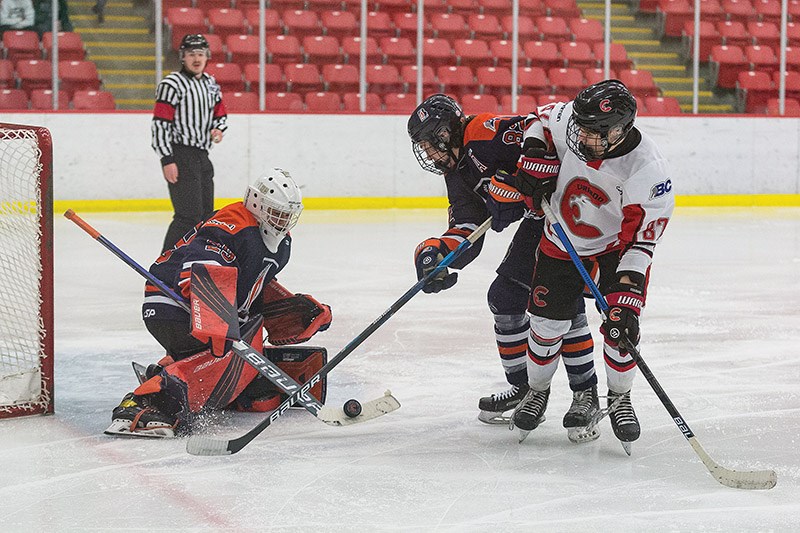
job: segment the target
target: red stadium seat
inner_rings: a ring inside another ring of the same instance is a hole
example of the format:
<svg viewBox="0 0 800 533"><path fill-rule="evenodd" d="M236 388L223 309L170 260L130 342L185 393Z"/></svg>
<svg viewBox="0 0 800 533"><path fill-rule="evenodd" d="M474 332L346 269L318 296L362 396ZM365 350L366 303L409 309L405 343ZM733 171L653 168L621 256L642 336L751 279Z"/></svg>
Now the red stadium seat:
<svg viewBox="0 0 800 533"><path fill-rule="evenodd" d="M359 88L359 72L357 66L350 64L327 64L322 66L322 77L326 85L328 91L343 93L352 92L358 92Z"/></svg>
<svg viewBox="0 0 800 533"><path fill-rule="evenodd" d="M405 86L404 88L405 92L412 93L416 92L417 77L418 69L416 65L403 65L400 69L400 76ZM435 72L432 66L425 64L423 67L422 72L423 94L429 94L439 92L439 84L435 76Z"/></svg>
<svg viewBox="0 0 800 533"><path fill-rule="evenodd" d="M354 36L358 35L360 30L358 22L355 15L351 12L347 11L326 11L321 14L321 23L326 35L330 35L340 39L347 36Z"/></svg>
<svg viewBox="0 0 800 533"><path fill-rule="evenodd" d="M524 57L531 58L529 66L537 66L545 69L556 68L563 66L563 60L559 54L557 44L553 42L545 41L528 41L523 45Z"/></svg>
<svg viewBox="0 0 800 533"><path fill-rule="evenodd" d="M264 19L265 30L267 34L278 33L282 33L283 29L279 12L275 9L265 9L264 14L265 21ZM259 35L260 13L258 8L248 8L244 10L247 23L251 27L251 32L255 35Z"/></svg>
<svg viewBox="0 0 800 533"><path fill-rule="evenodd" d="M574 41L559 42L559 50L564 62L565 66L578 68L582 70L589 68L595 67L597 63L589 43Z"/></svg>
<svg viewBox="0 0 800 533"><path fill-rule="evenodd" d="M518 18L518 29L520 42L529 40L538 39L539 33L535 26L533 19L529 16L520 15ZM501 28L504 34L501 38L509 40L512 40L513 24L513 17L509 15L504 15L501 20Z"/></svg>
<svg viewBox="0 0 800 533"><path fill-rule="evenodd" d="M651 72L647 70L627 69L618 72L619 80L623 82L635 96L642 98L650 96L660 96L660 90L655 83Z"/></svg>
<svg viewBox="0 0 800 533"><path fill-rule="evenodd" d="M213 76L223 92L245 91L245 83L242 76L243 72L241 66L235 63L221 63L209 62L206 67L206 71Z"/></svg>
<svg viewBox="0 0 800 533"><path fill-rule="evenodd" d="M606 79L617 79L617 74L612 68L609 72L609 76L606 78L604 68L598 67L596 68L588 68L583 71L583 74L586 81L587 85L592 85Z"/></svg>
<svg viewBox="0 0 800 533"><path fill-rule="evenodd" d="M583 89L586 85L584 81L582 71L576 68L563 68L552 68L548 70L548 78L553 88L553 92L574 96Z"/></svg>
<svg viewBox="0 0 800 533"><path fill-rule="evenodd" d="M713 22L700 20L700 29L699 61L704 63L708 61L713 45L721 43L721 37L716 27ZM684 59L688 60L692 58L694 53L693 43L694 27L693 21L686 21L684 27L682 34L682 55Z"/></svg>
<svg viewBox="0 0 800 533"><path fill-rule="evenodd" d="M303 58L299 40L298 38L292 35L268 35L266 38L266 46L271 62L283 64L288 63L297 63L302 62Z"/></svg>
<svg viewBox="0 0 800 533"><path fill-rule="evenodd" d="M476 68L475 75L481 92L485 94L491 94L500 97L511 93L512 85L512 74L510 68L503 67L480 66Z"/></svg>
<svg viewBox="0 0 800 533"><path fill-rule="evenodd" d="M518 70L519 93L523 94L532 95L543 95L551 92L551 85L545 70L541 67L523 67Z"/></svg>
<svg viewBox="0 0 800 533"><path fill-rule="evenodd" d="M800 22L788 22L786 27L787 39L787 44L790 46L796 46L800 45Z"/></svg>
<svg viewBox="0 0 800 533"><path fill-rule="evenodd" d="M796 71L787 71L785 74L785 92L787 97L798 99L800 98L800 72ZM779 88L780 84L780 71L775 71L772 75L772 79L776 92Z"/></svg>
<svg viewBox="0 0 800 533"><path fill-rule="evenodd" d="M360 94L352 92L350 93L345 93L342 97L344 109L345 111L360 112ZM382 104L379 96L374 93L366 93L365 105L365 112L373 113L382 111Z"/></svg>
<svg viewBox="0 0 800 533"><path fill-rule="evenodd" d="M513 65L513 43L511 40L502 39L498 40L493 40L489 42L489 48L491 56L494 58L496 66L503 66L511 68ZM525 65L527 61L525 53L523 50L518 48L518 65Z"/></svg>
<svg viewBox="0 0 800 533"><path fill-rule="evenodd" d="M410 0L377 0L378 10L392 13L401 12L416 11L414 3ZM348 5L348 9L352 8L349 6L355 6L356 10L360 8L360 0L344 0ZM425 1L425 8L430 9L429 2Z"/></svg>
<svg viewBox="0 0 800 533"><path fill-rule="evenodd" d="M500 105L504 114L510 114L515 112L519 115L525 115L535 110L536 108L536 100L533 96L525 94L517 94L517 105L516 112L512 108L512 99L510 95L501 96Z"/></svg>
<svg viewBox="0 0 800 533"><path fill-rule="evenodd" d="M472 14L479 12L480 8L477 4L477 0L447 0L446 4L448 5L450 12L457 13L467 17Z"/></svg>
<svg viewBox="0 0 800 533"><path fill-rule="evenodd" d="M248 32L248 26L243 11L239 9L221 8L209 9L207 13L210 32L221 37L219 38L223 40L230 35L244 34Z"/></svg>
<svg viewBox="0 0 800 533"><path fill-rule="evenodd" d="M774 86L770 75L762 71L743 71L738 74L736 86L736 91L737 105L739 112L763 114L766 112L768 98L777 96L777 91Z"/></svg>
<svg viewBox="0 0 800 533"><path fill-rule="evenodd" d="M318 66L314 64L294 63L284 65L284 72L287 83L288 91L298 93L304 94L308 92L320 92L324 90L323 83Z"/></svg>
<svg viewBox="0 0 800 533"><path fill-rule="evenodd" d="M0 59L0 88L5 89L16 88L16 80L12 61L5 59Z"/></svg>
<svg viewBox="0 0 800 533"><path fill-rule="evenodd" d="M424 0L424 11L431 14L438 13L444 13L449 11L448 3L447 0ZM417 0L410 0L411 7L411 11L417 12ZM399 9L394 9L395 12ZM407 11L409 9L403 9Z"/></svg>
<svg viewBox="0 0 800 533"><path fill-rule="evenodd" d="M33 89L30 95L31 109L38 110L53 110L53 91L49 89ZM61 110L68 109L70 104L69 95L64 91L60 90L58 97L58 109Z"/></svg>
<svg viewBox="0 0 800 533"><path fill-rule="evenodd" d="M498 99L494 95L486 94L469 94L463 96L460 100L460 104L465 114L469 115L473 115L481 113L492 113L496 114L500 112Z"/></svg>
<svg viewBox="0 0 800 533"><path fill-rule="evenodd" d="M341 41L341 45L345 62L351 64L358 65L360 56L361 44L361 37L344 37ZM383 61L383 57L378 47L377 40L372 37L366 37L366 52L368 64L375 64Z"/></svg>
<svg viewBox="0 0 800 533"><path fill-rule="evenodd" d="M306 112L317 113L337 113L340 111L342 103L338 93L330 92L308 92L304 98Z"/></svg>
<svg viewBox="0 0 800 533"><path fill-rule="evenodd" d="M445 38L449 40L465 38L469 36L469 29L466 24L464 17L458 14L444 13L436 13L431 16L431 26L435 37Z"/></svg>
<svg viewBox="0 0 800 533"><path fill-rule="evenodd" d="M302 97L298 93L280 92L270 92L265 94L265 107L267 111L301 112L304 110Z"/></svg>
<svg viewBox="0 0 800 533"><path fill-rule="evenodd" d="M115 100L113 94L107 91L83 90L77 90L73 96L72 103L73 109L78 110L95 110L99 111L112 110L116 109Z"/></svg>
<svg viewBox="0 0 800 533"><path fill-rule="evenodd" d="M390 37L396 34L393 27L389 13L383 12L369 11L367 17L367 27L368 35L376 38L385 37Z"/></svg>
<svg viewBox="0 0 800 533"><path fill-rule="evenodd" d="M204 12L200 9L190 7L168 8L165 19L171 34L171 45L174 50L178 50L181 41L186 34L205 34L207 31Z"/></svg>
<svg viewBox="0 0 800 533"><path fill-rule="evenodd" d="M5 55L5 58L15 62L22 59L40 59L42 55L38 34L34 31L22 30L6 30L2 35L2 43Z"/></svg>
<svg viewBox="0 0 800 533"><path fill-rule="evenodd" d="M598 19L576 18L569 19L569 28L574 37L574 41L585 42L591 44L604 41L604 29L602 24Z"/></svg>
<svg viewBox="0 0 800 533"><path fill-rule="evenodd" d="M221 39L217 34L209 34L204 35L209 45L209 50L211 54L211 59L215 61L220 60L226 60L226 55L223 48L223 44Z"/></svg>
<svg viewBox="0 0 800 533"><path fill-rule="evenodd" d="M288 10L283 12L282 17L283 26L288 34L297 36L299 39L308 35L319 35L323 32L319 17L315 12L306 10Z"/></svg>
<svg viewBox="0 0 800 533"><path fill-rule="evenodd" d="M399 92L403 91L403 83L400 77L398 68L393 65L372 64L374 65L367 65L366 75L366 79L368 86L370 92L380 93Z"/></svg>
<svg viewBox="0 0 800 533"><path fill-rule="evenodd" d="M628 58L627 51L623 44L612 42L610 45L610 68L619 71L631 68L633 62ZM601 42L593 44L593 52L598 61L599 66L604 66L605 54L605 44Z"/></svg>
<svg viewBox="0 0 800 533"><path fill-rule="evenodd" d="M283 78L283 72L280 66L276 64L264 64L265 92L286 92L286 84ZM244 78L249 91L258 91L260 82L260 67L258 63L250 63L244 66Z"/></svg>
<svg viewBox="0 0 800 533"><path fill-rule="evenodd" d="M788 46L786 48L786 61L787 69L796 71L800 71L800 47Z"/></svg>
<svg viewBox="0 0 800 533"><path fill-rule="evenodd" d="M341 0L306 0L306 9L316 12L321 12L327 10L332 10L341 9L343 4Z"/></svg>
<svg viewBox="0 0 800 533"><path fill-rule="evenodd" d="M750 63L750 70L759 70L770 74L779 67L779 59L773 49L768 46L751 45L744 48L746 60Z"/></svg>
<svg viewBox="0 0 800 533"><path fill-rule="evenodd" d="M537 96L537 105L542 106L553 103L566 102L571 101L572 96L564 94L546 94L548 95Z"/></svg>
<svg viewBox="0 0 800 533"><path fill-rule="evenodd" d="M329 35L317 35L315 36L307 36L303 38L303 51L306 62L319 64L334 63L341 63L344 59L337 38Z"/></svg>
<svg viewBox="0 0 800 533"><path fill-rule="evenodd" d="M0 109L5 110L29 110L29 101L26 92L20 89L2 89L0 92Z"/></svg>
<svg viewBox="0 0 800 533"><path fill-rule="evenodd" d="M656 14L660 24L662 33L669 37L676 37L680 36L685 22L693 20L693 2L691 3L687 0L660 0L656 9Z"/></svg>
<svg viewBox="0 0 800 533"><path fill-rule="evenodd" d="M435 67L446 65L451 65L455 64L455 58L450 43L446 39L440 38L428 38L423 41L423 51L425 64Z"/></svg>
<svg viewBox="0 0 800 533"><path fill-rule="evenodd" d="M490 14L483 14L473 13L468 16L467 21L471 34L470 38L478 40L484 40L499 39L504 37L504 33L497 16Z"/></svg>
<svg viewBox="0 0 800 533"><path fill-rule="evenodd" d="M305 9L305 0L270 0L269 3L270 7L276 9L281 12L288 10Z"/></svg>
<svg viewBox="0 0 800 533"><path fill-rule="evenodd" d="M561 17L544 16L546 17L539 17L535 20L536 26L542 36L542 40L547 41L556 42L569 40L573 38L565 19Z"/></svg>
<svg viewBox="0 0 800 533"><path fill-rule="evenodd" d="M567 19L572 18L577 18L581 16L581 12L575 0L544 0L544 3L547 9L548 15L560 17Z"/></svg>
<svg viewBox="0 0 800 533"><path fill-rule="evenodd" d="M416 94L396 93L389 93L384 96L385 111L388 113L408 115L410 113L414 111L417 106L416 98Z"/></svg>
<svg viewBox="0 0 800 533"><path fill-rule="evenodd" d="M465 65L473 68L483 65L491 64L493 61L488 47L486 41L469 39L455 39L452 44L458 65Z"/></svg>
<svg viewBox="0 0 800 533"><path fill-rule="evenodd" d="M418 20L417 13L405 12L393 13L393 23L397 32L397 36L416 40ZM431 28L426 12L423 21L423 35L431 35Z"/></svg>
<svg viewBox="0 0 800 533"><path fill-rule="evenodd" d="M52 89L52 63L48 60L27 60L17 61L16 66L16 72L20 82L20 88L30 94L32 90L39 89Z"/></svg>
<svg viewBox="0 0 800 533"><path fill-rule="evenodd" d="M711 77L715 80L715 85L722 88L733 89L735 86L738 74L741 70L748 70L749 64L742 49L738 46L716 45L712 47L711 60L710 62L712 71Z"/></svg>
<svg viewBox="0 0 800 533"><path fill-rule="evenodd" d="M796 117L800 117L800 101L792 98L785 98L784 105L784 116ZM767 114L777 116L781 115L780 111L778 98L769 98L767 104Z"/></svg>
<svg viewBox="0 0 800 533"><path fill-rule="evenodd" d="M679 101L673 97L649 96L644 98L644 104L649 115L667 116L678 115L682 114L682 112Z"/></svg>
<svg viewBox="0 0 800 533"><path fill-rule="evenodd" d="M72 32L58 32L58 60L85 60L86 52L83 41L78 33ZM46 57L50 58L52 53L52 32L44 32L42 39L42 44Z"/></svg>
<svg viewBox="0 0 800 533"><path fill-rule="evenodd" d="M507 0L477 0L477 4L480 9L480 12L486 14L492 14L499 16L508 15L511 7L511 2Z"/></svg>
<svg viewBox="0 0 800 533"><path fill-rule="evenodd" d="M224 94L224 101L227 113L250 113L259 111L259 97L257 93L251 92L233 92Z"/></svg>
<svg viewBox="0 0 800 533"><path fill-rule="evenodd" d="M473 71L469 66L441 66L437 68L437 76L443 87L443 92L460 96L471 93L477 93L478 85L474 77Z"/></svg>
<svg viewBox="0 0 800 533"><path fill-rule="evenodd" d="M416 53L413 45L410 39L405 37L382 37L380 40L380 48L384 54L386 63L398 66L416 63Z"/></svg>
<svg viewBox="0 0 800 533"><path fill-rule="evenodd" d="M91 90L98 91L100 88L100 81L95 63L91 61L59 61L59 74L61 81L61 88L70 95L79 90Z"/></svg>
<svg viewBox="0 0 800 533"><path fill-rule="evenodd" d="M543 16L547 14L547 8L543 1L544 0L520 0L519 3L520 16L528 16L532 17Z"/></svg>
<svg viewBox="0 0 800 533"><path fill-rule="evenodd" d="M241 65L259 61L259 39L258 35L249 35L242 34L238 35L231 35L226 38L226 43L228 55L228 62L237 63ZM270 35L267 38L267 58L268 62L270 50L269 41Z"/></svg>
<svg viewBox="0 0 800 533"><path fill-rule="evenodd" d="M717 23L717 29L721 38L721 42L715 44L722 44L730 46L736 46L743 47L752 44L752 37L749 35L745 26L741 21L721 21Z"/></svg>
<svg viewBox="0 0 800 533"><path fill-rule="evenodd" d="M722 6L725 12L728 16L730 20L738 20L744 23L750 20L756 20L758 15L750 0L722 0Z"/></svg>
<svg viewBox="0 0 800 533"><path fill-rule="evenodd" d="M747 31L753 38L753 44L770 47L775 50L779 49L780 37L780 31L778 27L775 23L771 22L751 21L747 23Z"/></svg>

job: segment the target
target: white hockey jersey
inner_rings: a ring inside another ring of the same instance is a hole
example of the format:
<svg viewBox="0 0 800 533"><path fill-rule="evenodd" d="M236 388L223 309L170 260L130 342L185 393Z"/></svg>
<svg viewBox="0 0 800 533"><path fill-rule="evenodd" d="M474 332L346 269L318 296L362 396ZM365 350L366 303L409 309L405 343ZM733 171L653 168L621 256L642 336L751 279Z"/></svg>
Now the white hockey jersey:
<svg viewBox="0 0 800 533"><path fill-rule="evenodd" d="M557 187L549 202L580 257L590 257L616 250L623 254L617 271L632 271L646 275L651 262L654 248L664 232L674 207L674 197L667 162L651 138L642 131L641 141L633 150L622 156L604 160L583 162L566 145L567 124L572 112L572 102L551 104L539 107L534 114L540 120L531 122L525 134L525 138L534 137L554 145L561 162ZM548 222L540 246L543 252L558 258L569 259L566 249Z"/></svg>

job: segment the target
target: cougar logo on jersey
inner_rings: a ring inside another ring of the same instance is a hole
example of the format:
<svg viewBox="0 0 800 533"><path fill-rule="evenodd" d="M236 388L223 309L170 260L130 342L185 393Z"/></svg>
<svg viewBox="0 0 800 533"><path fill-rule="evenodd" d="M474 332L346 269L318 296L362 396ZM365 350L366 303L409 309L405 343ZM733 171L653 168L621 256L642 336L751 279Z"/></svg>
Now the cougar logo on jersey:
<svg viewBox="0 0 800 533"><path fill-rule="evenodd" d="M672 189L671 179L668 179L665 181L657 184L652 187L650 194L650 199L654 199L670 192Z"/></svg>
<svg viewBox="0 0 800 533"><path fill-rule="evenodd" d="M604 99L600 102L599 107L603 112L609 112L613 109L611 105L610 104L610 100L608 99Z"/></svg>
<svg viewBox="0 0 800 533"><path fill-rule="evenodd" d="M575 235L588 239L600 237L603 233L595 226L586 222L591 218L591 214L588 210L596 209L609 202L609 197L603 190L597 187L584 178L579 177L572 180L565 188L560 208L561 215L565 223Z"/></svg>

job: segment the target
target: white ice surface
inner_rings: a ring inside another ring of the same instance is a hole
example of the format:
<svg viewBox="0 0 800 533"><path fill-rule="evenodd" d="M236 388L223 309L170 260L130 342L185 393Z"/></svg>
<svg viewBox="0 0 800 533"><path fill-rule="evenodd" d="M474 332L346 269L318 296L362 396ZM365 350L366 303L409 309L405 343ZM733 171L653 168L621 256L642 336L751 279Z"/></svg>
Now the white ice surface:
<svg viewBox="0 0 800 533"><path fill-rule="evenodd" d="M478 397L505 388L484 296L511 233L490 234L481 257L462 272L455 288L437 295L419 294L338 366L330 375L328 404L339 405L349 398L372 399L391 389L403 407L379 420L348 428L329 428L300 410L286 414L237 455L213 458L187 455L184 440L134 440L103 436L113 406L136 385L129 361L154 362L162 353L138 318L143 284L139 275L63 217L56 216L56 415L0 421L0 532L100 531L800 531L800 209L720 210L678 209L657 252L643 324L642 355L710 455L724 466L739 469L776 469L778 486L770 491L739 491L719 485L707 472L642 376L637 376L632 397L642 425L642 435L627 458L605 420L600 440L579 446L569 442L560 421L571 400L563 367L555 376L547 420L521 444L507 427L482 425L476 418ZM333 306L334 325L313 340L334 355L415 283L411 254L418 241L441 232L446 223L444 211L324 212L305 212L295 232L293 258L279 280L292 291L309 293ZM167 225L166 213L88 214L84 217L119 247L146 267L156 256ZM216 436L239 436L261 421L261 414L227 414L212 431ZM589 307L596 342L598 317ZM599 354L596 359L604 393L604 373Z"/></svg>

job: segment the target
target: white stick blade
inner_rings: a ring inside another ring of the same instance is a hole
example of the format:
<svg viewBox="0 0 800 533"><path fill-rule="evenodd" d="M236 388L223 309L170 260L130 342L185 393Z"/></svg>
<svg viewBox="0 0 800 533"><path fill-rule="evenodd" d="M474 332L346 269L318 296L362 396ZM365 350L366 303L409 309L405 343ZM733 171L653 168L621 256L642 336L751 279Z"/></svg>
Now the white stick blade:
<svg viewBox="0 0 800 533"><path fill-rule="evenodd" d="M200 435L190 436L187 442L186 449L189 454L200 456L218 456L231 454L227 447L228 441Z"/></svg>
<svg viewBox="0 0 800 533"><path fill-rule="evenodd" d="M772 470L752 471L739 471L728 469L720 465L713 460L702 447L697 439L693 436L688 439L692 447L711 474L718 482L728 487L747 490L765 490L773 488L777 482L777 476L776 472Z"/></svg>
<svg viewBox="0 0 800 533"><path fill-rule="evenodd" d="M356 424L382 416L396 410L400 407L399 401L387 390L382 397L367 402L362 404L362 411L360 415L351 418L345 415L342 409L326 406L321 408L317 415L324 423L334 426L346 426Z"/></svg>

